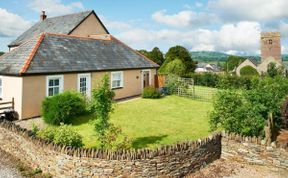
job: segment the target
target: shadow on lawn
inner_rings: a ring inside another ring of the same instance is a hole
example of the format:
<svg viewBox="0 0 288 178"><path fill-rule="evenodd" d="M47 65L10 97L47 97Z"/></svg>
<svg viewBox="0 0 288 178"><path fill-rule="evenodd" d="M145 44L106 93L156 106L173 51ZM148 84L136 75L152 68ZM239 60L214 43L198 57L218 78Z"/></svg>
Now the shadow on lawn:
<svg viewBox="0 0 288 178"><path fill-rule="evenodd" d="M85 116L80 116L73 119L72 118L71 124L75 126L80 125L87 123L92 119L93 119L93 115L83 115Z"/></svg>
<svg viewBox="0 0 288 178"><path fill-rule="evenodd" d="M132 141L132 147L136 149L147 147L150 144L156 144L160 142L162 140L168 136L169 135L161 135L159 136L152 136L142 137L136 138L136 139Z"/></svg>

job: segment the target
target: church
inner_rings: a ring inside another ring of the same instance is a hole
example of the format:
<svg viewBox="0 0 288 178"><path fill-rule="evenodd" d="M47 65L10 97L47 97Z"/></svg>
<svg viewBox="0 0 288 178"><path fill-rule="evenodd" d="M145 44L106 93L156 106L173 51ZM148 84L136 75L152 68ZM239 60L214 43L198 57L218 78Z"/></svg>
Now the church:
<svg viewBox="0 0 288 178"><path fill-rule="evenodd" d="M262 32L261 35L261 42L260 40L261 46L261 61L257 61L252 59L247 59L239 65L236 69L236 73L239 77L241 73L241 69L245 67L249 66L255 69L259 74L263 74L267 72L268 66L271 63L275 63L277 67L279 67L283 65L282 61L281 48L281 37L280 32Z"/></svg>

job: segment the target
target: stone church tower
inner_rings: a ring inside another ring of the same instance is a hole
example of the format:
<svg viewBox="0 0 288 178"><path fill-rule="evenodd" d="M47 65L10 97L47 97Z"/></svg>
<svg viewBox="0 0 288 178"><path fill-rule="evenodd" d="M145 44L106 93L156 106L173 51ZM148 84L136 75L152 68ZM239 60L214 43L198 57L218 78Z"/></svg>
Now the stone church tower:
<svg viewBox="0 0 288 178"><path fill-rule="evenodd" d="M279 32L262 32L261 35L261 62L264 62L266 58L273 57L275 60L276 61L281 63L282 61L281 48L281 37Z"/></svg>

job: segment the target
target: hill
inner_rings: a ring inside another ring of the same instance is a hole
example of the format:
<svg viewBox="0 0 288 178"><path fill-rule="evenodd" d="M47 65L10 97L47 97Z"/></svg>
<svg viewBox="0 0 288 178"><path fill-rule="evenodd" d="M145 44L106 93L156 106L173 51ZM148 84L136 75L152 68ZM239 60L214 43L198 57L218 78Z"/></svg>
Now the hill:
<svg viewBox="0 0 288 178"><path fill-rule="evenodd" d="M229 56L228 54L223 53L219 52L205 51L193 51L189 53L192 55L192 59L195 61L207 61L205 62L212 61L226 61Z"/></svg>

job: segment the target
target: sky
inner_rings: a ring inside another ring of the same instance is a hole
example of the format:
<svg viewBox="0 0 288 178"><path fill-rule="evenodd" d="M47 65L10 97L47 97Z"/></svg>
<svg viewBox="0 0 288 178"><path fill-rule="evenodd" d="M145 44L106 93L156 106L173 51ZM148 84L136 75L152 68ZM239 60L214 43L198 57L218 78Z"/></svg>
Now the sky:
<svg viewBox="0 0 288 178"><path fill-rule="evenodd" d="M281 31L282 53L288 53L288 12L286 7L288 7L288 0L81 0L0 0L0 51L7 51L9 43L39 20L40 11L45 10L48 17L50 17L88 10L94 10L112 35L135 49L143 49L150 50L157 45L164 53L171 47L177 45L181 45L192 51L215 51L238 55L255 55L259 54L260 33L263 31Z"/></svg>

